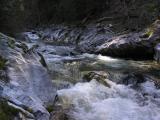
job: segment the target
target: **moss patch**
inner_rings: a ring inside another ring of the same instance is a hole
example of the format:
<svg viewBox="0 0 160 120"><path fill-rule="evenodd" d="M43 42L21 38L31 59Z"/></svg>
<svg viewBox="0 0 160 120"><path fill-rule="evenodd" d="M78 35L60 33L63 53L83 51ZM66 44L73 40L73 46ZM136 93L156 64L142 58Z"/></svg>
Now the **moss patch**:
<svg viewBox="0 0 160 120"><path fill-rule="evenodd" d="M17 115L19 111L16 109L8 105L7 102L3 101L0 101L0 120L13 120L14 117L17 116Z"/></svg>
<svg viewBox="0 0 160 120"><path fill-rule="evenodd" d="M52 106L49 106L46 108L49 113L51 113L54 109L53 110L54 106L50 105Z"/></svg>
<svg viewBox="0 0 160 120"><path fill-rule="evenodd" d="M8 60L6 60L0 56L0 70L4 69L6 64L6 61Z"/></svg>
<svg viewBox="0 0 160 120"><path fill-rule="evenodd" d="M149 37L153 35L153 30L149 29L148 29L145 34L148 38Z"/></svg>
<svg viewBox="0 0 160 120"><path fill-rule="evenodd" d="M14 48L15 46L15 40L12 38L8 37L8 45L10 48Z"/></svg>

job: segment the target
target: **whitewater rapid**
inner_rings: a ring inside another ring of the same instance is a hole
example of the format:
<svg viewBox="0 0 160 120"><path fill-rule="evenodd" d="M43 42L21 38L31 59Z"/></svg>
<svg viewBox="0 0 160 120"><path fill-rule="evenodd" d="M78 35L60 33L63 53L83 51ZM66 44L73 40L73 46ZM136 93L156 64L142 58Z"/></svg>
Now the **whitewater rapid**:
<svg viewBox="0 0 160 120"><path fill-rule="evenodd" d="M48 69L50 73L54 83L57 90L58 98L57 104L67 110L68 120L160 120L160 90L156 88L154 83L148 79L143 83L138 83L138 78L141 79L136 77L137 73L148 75L153 75L153 73L159 76L159 64L152 61L138 61L128 60L113 58L106 56L90 54L86 53L78 55L74 55L75 53L73 46L56 46L46 44L42 42L37 44L39 45L38 51L43 55L48 66ZM110 75L106 80L110 87L107 87L100 83L95 80L91 80L90 82L83 82L83 75L91 71L102 71ZM133 84L129 86L116 83L123 83L123 79L127 77L127 76L131 77L131 82L126 82ZM31 38L32 43L37 42L35 41L39 38L33 35L30 35L29 38ZM32 46L34 44L28 44ZM58 112L62 112L60 109ZM137 84L137 86L133 85Z"/></svg>
<svg viewBox="0 0 160 120"><path fill-rule="evenodd" d="M134 89L129 86L128 86L117 84L111 81L107 80L111 87L106 87L95 80L92 80L92 81L84 83L78 83L74 86L68 89L63 89L58 91L59 100L59 104L60 104L65 108L70 108L69 114L71 118L73 118L76 120L160 120L160 90L156 89L156 88L153 82L149 81L139 84L136 89Z"/></svg>

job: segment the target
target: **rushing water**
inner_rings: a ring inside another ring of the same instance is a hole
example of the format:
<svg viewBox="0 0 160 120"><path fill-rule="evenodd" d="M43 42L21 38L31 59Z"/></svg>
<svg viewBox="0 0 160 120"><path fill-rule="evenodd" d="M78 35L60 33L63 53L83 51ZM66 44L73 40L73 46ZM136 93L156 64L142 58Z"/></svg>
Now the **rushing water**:
<svg viewBox="0 0 160 120"><path fill-rule="evenodd" d="M40 44L38 51L42 53L45 59L48 66L48 70L52 78L56 88L58 97L57 105L60 105L63 109L67 109L67 112L64 114L67 114L71 120L160 120L160 90L155 83L160 79L160 65L153 61L135 61L131 60L117 59L100 55L89 54L73 55L70 53L74 52L72 46L57 46L42 44ZM89 73L91 71L96 71L100 72L102 71L108 75L105 80L110 87L108 87L94 79L90 81L86 82L83 77L84 75ZM145 80L138 80L143 79Z"/></svg>
<svg viewBox="0 0 160 120"><path fill-rule="evenodd" d="M51 70L57 71L50 74L53 75L54 82L61 87L57 87L58 91L57 92L59 99L58 104L64 109L68 109L67 113L70 119L79 120L160 120L160 90L156 88L153 81L147 78L146 82L140 83L136 87L132 87L132 81L130 85L117 84L119 81L119 79L123 79L123 77L129 74L140 73L152 76L159 78L159 66L156 62L150 61L138 61L118 59L113 58L100 55L86 54L79 55L75 56L61 55L55 55L45 52L44 55L49 66ZM107 79L107 83L112 87L107 87L100 83L95 80L88 82L83 82L83 78L84 74L86 74L91 71L103 71L110 74L111 81ZM154 75L153 73L156 73L158 73Z"/></svg>
<svg viewBox="0 0 160 120"><path fill-rule="evenodd" d="M137 91L132 89L128 86L120 85L118 85L110 81L109 82L112 88L108 88L103 85L102 85L94 80L90 81L92 82L84 83L77 83L75 86L68 89L59 90L58 93L61 99L61 104L66 107L73 107L70 111L70 115L77 120L159 120L160 118L159 111L160 113L160 90L156 90L152 82L148 82L144 83L139 86L141 90ZM144 94L148 94L145 97Z"/></svg>
<svg viewBox="0 0 160 120"><path fill-rule="evenodd" d="M112 87L107 87L100 83L95 80L88 82L84 82L80 81L73 85L68 88L58 90L58 94L59 98L58 104L62 106L65 109L69 109L69 113L67 113L70 117L76 120L159 120L160 118L159 111L160 113L160 90L156 88L154 82L150 79L146 77L146 82L138 83L137 87L132 87L132 83L128 85L117 84L118 80L115 80L117 76L115 76L113 81L106 79L107 83ZM73 63L68 63L65 65L69 66L65 69L72 71L75 76L69 76L76 81L78 79L82 79L81 77L88 72L94 70L98 71L113 72L112 76L119 73L120 75L126 73L126 74L139 72L143 72L148 75L152 75L155 77L152 73L156 71L159 72L159 66L155 62L147 61L137 61L117 59L112 58L99 55L84 54L84 59L81 61ZM156 75L157 78L160 75ZM69 69L72 68L72 70Z"/></svg>

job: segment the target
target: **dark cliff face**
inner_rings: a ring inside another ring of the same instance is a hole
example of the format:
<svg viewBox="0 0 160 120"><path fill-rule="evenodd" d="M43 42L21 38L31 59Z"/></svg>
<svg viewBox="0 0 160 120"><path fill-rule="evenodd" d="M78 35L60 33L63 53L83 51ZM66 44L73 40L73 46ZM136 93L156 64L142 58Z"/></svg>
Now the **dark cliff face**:
<svg viewBox="0 0 160 120"><path fill-rule="evenodd" d="M150 23L158 16L159 10L159 6L160 0L105 0L44 0L34 0L30 1L26 0L0 0L0 31L5 32L12 32L23 31L25 27L26 28L36 27L39 26L56 23L69 23L73 24L82 22L83 21L91 22L104 17L113 17L115 21L117 20L128 29L135 29L140 28Z"/></svg>

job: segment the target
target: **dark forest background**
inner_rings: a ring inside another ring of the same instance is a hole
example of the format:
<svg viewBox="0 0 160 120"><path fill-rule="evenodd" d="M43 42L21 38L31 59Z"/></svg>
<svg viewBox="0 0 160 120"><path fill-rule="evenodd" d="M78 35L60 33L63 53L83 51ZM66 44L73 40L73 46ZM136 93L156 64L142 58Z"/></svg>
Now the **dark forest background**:
<svg viewBox="0 0 160 120"><path fill-rule="evenodd" d="M83 25L97 21L106 21L110 19L115 22L120 23L124 26L129 29L137 30L142 28L151 23L159 16L160 6L160 0L0 0L0 31L7 33L22 31L27 29L30 28L48 25L53 24L63 24L61 23L70 24L79 24Z"/></svg>

